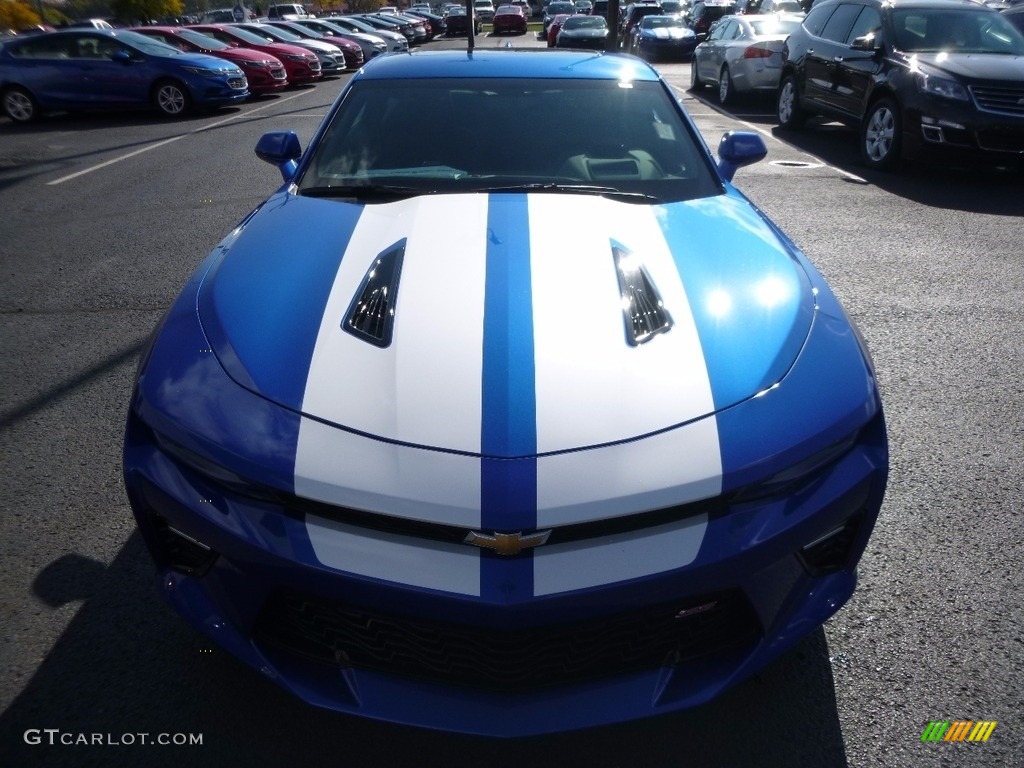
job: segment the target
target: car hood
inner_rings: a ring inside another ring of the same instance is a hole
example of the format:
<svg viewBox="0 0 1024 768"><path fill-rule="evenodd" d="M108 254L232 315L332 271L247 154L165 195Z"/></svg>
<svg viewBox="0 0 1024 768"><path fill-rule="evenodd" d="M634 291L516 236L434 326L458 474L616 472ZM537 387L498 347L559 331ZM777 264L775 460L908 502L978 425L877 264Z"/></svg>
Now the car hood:
<svg viewBox="0 0 1024 768"><path fill-rule="evenodd" d="M1010 81L1018 84L1024 80L1024 56L1013 56L993 54L947 53L921 53L915 55L918 62L940 71L963 78L994 81Z"/></svg>
<svg viewBox="0 0 1024 768"><path fill-rule="evenodd" d="M200 287L197 310L212 351L235 381L288 409L353 432L401 444L504 457L560 452L630 440L689 423L772 388L787 374L807 335L816 304L809 279L787 244L751 205L736 193L659 206L638 205L578 194L487 194L435 195L366 206L280 192L258 209L218 247L222 252ZM507 440L481 447L479 430L465 427L497 418L512 430ZM383 318L387 339L353 332L369 315ZM523 422L536 432L536 446L516 442L513 425Z"/></svg>
<svg viewBox="0 0 1024 768"><path fill-rule="evenodd" d="M232 48L217 52L219 56L235 63L247 61L252 61L280 65L280 62L267 52L249 48L240 47L238 48Z"/></svg>
<svg viewBox="0 0 1024 768"><path fill-rule="evenodd" d="M155 57L171 63L176 66L184 66L201 67L207 69L224 72L231 72L236 71L240 68L234 62L209 54L186 52L182 52L178 54L160 57Z"/></svg>
<svg viewBox="0 0 1024 768"><path fill-rule="evenodd" d="M303 48L312 51L327 54L337 54L340 50L341 46L331 43L321 42L317 40L308 39L304 39L300 41L291 41L286 44Z"/></svg>

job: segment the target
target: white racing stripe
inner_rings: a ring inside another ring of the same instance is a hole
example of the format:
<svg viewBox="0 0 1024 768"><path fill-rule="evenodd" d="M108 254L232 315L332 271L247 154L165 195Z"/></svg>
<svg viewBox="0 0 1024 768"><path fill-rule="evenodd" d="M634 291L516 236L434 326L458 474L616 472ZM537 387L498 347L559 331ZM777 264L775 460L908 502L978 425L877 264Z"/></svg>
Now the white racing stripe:
<svg viewBox="0 0 1024 768"><path fill-rule="evenodd" d="M486 196L440 196L415 198L390 204L367 206L354 231L332 287L314 349L302 407L306 414L389 440L432 445L474 453L480 450L481 375L486 223ZM460 526L480 527L480 460L471 456L420 449L363 437L305 417L300 425L294 472L295 491L298 495L363 510ZM341 330L342 320L373 259L402 239L408 239L397 299L396 326L392 344L383 350ZM464 233L456 239L450 236L454 226Z"/></svg>
<svg viewBox="0 0 1024 768"><path fill-rule="evenodd" d="M480 463L475 457L407 447L359 436L303 417L300 428L295 467L294 486L297 495L355 509L470 528L480 526Z"/></svg>
<svg viewBox="0 0 1024 768"><path fill-rule="evenodd" d="M699 339L679 274L651 206L615 202L601 198L564 195L538 195L530 198L530 217L535 338L538 452L544 453L627 439L714 412L710 383ZM618 280L610 243L613 239L633 253L647 268L674 321L674 328L637 347L627 345ZM717 440L706 449L717 452Z"/></svg>
<svg viewBox="0 0 1024 768"><path fill-rule="evenodd" d="M480 558L478 549L466 546L431 542L361 529L323 518L307 516L306 526L315 554L321 563L343 571L413 586L476 596L480 595Z"/></svg>
<svg viewBox="0 0 1024 768"><path fill-rule="evenodd" d="M640 531L606 537L595 541L570 543L535 549L534 559L535 595L547 595L608 584L651 575L686 566L696 559L707 525L707 515L703 514L689 519Z"/></svg>
<svg viewBox="0 0 1024 768"><path fill-rule="evenodd" d="M703 355L682 282L652 209L592 197L548 195L529 198L538 449L542 453L565 451L537 459L537 524L541 528L648 511L715 495L721 488L721 459L714 416L711 390ZM481 439L483 326L487 210L485 196L446 196L368 207L356 228L336 278L317 341L303 403L304 412L369 433L401 441L479 452ZM473 528L480 526L481 476L479 460L471 456L418 449L365 438L304 417L300 427L294 486L299 495L370 511ZM538 548L535 552L536 594L550 594L616 582L685 566L697 556L707 519L697 519L586 543ZM362 575L464 594L480 594L479 555L467 546L420 544L407 538L371 534L311 517L307 524L317 557L327 565ZM372 259L404 237L408 242L399 291L394 343L384 350L341 331L342 319ZM628 346L611 241L620 242L644 263L675 323L672 330L639 347ZM630 439L690 420L688 425L640 440ZM573 449L626 440L600 448ZM453 226L464 234L450 237Z"/></svg>
<svg viewBox="0 0 1024 768"><path fill-rule="evenodd" d="M537 523L540 528L615 517L669 507L715 496L721 492L721 456L719 451L717 426L712 416L683 427L640 440L602 448L543 457L537 463L538 508Z"/></svg>
<svg viewBox="0 0 1024 768"><path fill-rule="evenodd" d="M487 200L483 195L425 196L388 204L366 206L353 233L330 294L316 342L302 404L302 412L386 439L471 452L480 450L481 379ZM398 292L394 337L391 346L382 349L341 330L342 321L373 259L405 237L407 244Z"/></svg>
<svg viewBox="0 0 1024 768"><path fill-rule="evenodd" d="M551 196L530 207L537 383L537 444L541 453L625 440L709 415L715 410L705 359L680 276L656 218L656 208L581 197ZM717 494L721 486L721 459L716 422L712 415L678 429L641 440L601 448L542 457L538 461L538 526L544 527L618 516L687 502ZM674 321L672 329L635 348L627 344L617 276L610 243L614 240L631 251L646 267ZM565 226L567 221L587 222L585 226Z"/></svg>

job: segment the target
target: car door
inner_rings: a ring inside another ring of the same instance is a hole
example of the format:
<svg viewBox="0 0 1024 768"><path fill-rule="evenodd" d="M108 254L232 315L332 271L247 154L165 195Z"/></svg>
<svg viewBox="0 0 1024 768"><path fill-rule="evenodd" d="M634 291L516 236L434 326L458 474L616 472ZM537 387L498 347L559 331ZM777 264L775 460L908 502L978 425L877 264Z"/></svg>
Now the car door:
<svg viewBox="0 0 1024 768"><path fill-rule="evenodd" d="M70 52L68 35L54 34L34 37L10 46L10 80L26 86L43 106L53 108L77 106L79 100L76 84L76 73Z"/></svg>
<svg viewBox="0 0 1024 768"><path fill-rule="evenodd" d="M74 59L77 69L77 85L82 103L98 106L141 105L149 102L149 89L152 78L148 64L141 53L111 37L87 34L77 35L74 44L76 55Z"/></svg>
<svg viewBox="0 0 1024 768"><path fill-rule="evenodd" d="M882 34L882 18L878 10L870 6L864 6L855 21L844 42L846 51L837 62L836 83L834 94L835 107L853 116L861 116L864 111L864 106L873 78L883 64L880 52L873 50L859 50L853 48L853 41L866 35L873 34L877 37Z"/></svg>
<svg viewBox="0 0 1024 768"><path fill-rule="evenodd" d="M829 111L837 109L839 100L837 94L838 65L848 51L845 41L853 25L863 6L853 3L844 3L835 8L818 35L811 40L806 51L804 65L805 77L803 98Z"/></svg>
<svg viewBox="0 0 1024 768"><path fill-rule="evenodd" d="M698 73L704 81L717 81L720 70L725 57L726 48L728 41L734 38L738 30L738 26L734 20L729 19L721 22L716 25L703 43L703 54L700 59Z"/></svg>

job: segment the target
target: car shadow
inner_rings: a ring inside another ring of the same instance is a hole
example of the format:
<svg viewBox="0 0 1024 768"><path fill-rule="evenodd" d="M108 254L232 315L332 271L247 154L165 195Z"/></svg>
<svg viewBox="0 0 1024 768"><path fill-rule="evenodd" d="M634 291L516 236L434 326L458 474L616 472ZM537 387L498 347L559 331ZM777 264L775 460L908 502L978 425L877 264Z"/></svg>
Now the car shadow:
<svg viewBox="0 0 1024 768"><path fill-rule="evenodd" d="M905 161L897 171L885 172L868 168L860 158L859 132L856 128L812 118L803 129L797 130L782 129L768 121L772 135L784 142L854 176L858 176L875 186L897 196L931 207L963 212L999 215L1024 216L1024 173L1021 169L988 167L950 162Z"/></svg>
<svg viewBox="0 0 1024 768"><path fill-rule="evenodd" d="M94 111L46 112L30 123L16 123L5 117L0 118L0 125L4 132L12 134L43 134L56 132L105 130L113 128L119 128L156 125L187 125L200 122L212 116L228 117L241 111L247 102L241 104L215 108L203 108L191 110L186 114L172 118L162 116L153 111L136 109L98 109Z"/></svg>
<svg viewBox="0 0 1024 768"><path fill-rule="evenodd" d="M0 739L7 766L144 765L148 766L299 765L457 767L499 766L686 766L700 767L754 765L771 768L811 765L822 768L847 765L826 639L820 628L774 664L710 704L688 711L620 725L524 739L504 740L442 733L366 720L307 706L220 650L175 615L158 599L154 568L136 530L109 565L70 553L45 566L34 578L32 599L44 610L82 600L82 606L10 707L0 717ZM174 746L143 745L139 733L155 740L159 734L200 735L202 744ZM119 746L83 743L82 733L86 743L96 735Z"/></svg>
<svg viewBox="0 0 1024 768"><path fill-rule="evenodd" d="M776 124L773 100L767 97L748 95L727 106L722 106L708 88L706 93L686 95L708 107L750 124L799 151L812 155L829 165L899 197L932 207L956 211L997 215L1024 216L1024 169L981 167L976 165L949 163L905 162L898 171L886 172L874 170L864 165L859 153L859 132L856 128L818 117L810 117L802 129L783 129Z"/></svg>

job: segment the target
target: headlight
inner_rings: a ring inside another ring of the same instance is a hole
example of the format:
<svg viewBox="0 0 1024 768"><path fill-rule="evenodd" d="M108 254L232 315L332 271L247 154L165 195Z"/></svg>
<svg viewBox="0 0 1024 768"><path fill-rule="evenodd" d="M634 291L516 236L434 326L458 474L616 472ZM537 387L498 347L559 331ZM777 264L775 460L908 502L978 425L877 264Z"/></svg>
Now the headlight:
<svg viewBox="0 0 1024 768"><path fill-rule="evenodd" d="M288 59L293 61L302 62L306 60L306 56L298 54L284 54L284 57Z"/></svg>
<svg viewBox="0 0 1024 768"><path fill-rule="evenodd" d="M233 72L215 69L190 66L185 66L184 70L190 73L207 77L215 77L227 74L233 74Z"/></svg>
<svg viewBox="0 0 1024 768"><path fill-rule="evenodd" d="M268 67L270 62L258 61L250 61L246 60L241 62L242 65L248 67L257 68Z"/></svg>
<svg viewBox="0 0 1024 768"><path fill-rule="evenodd" d="M916 79L918 87L922 92L940 97L957 100L967 101L969 97L966 88L961 84L955 81L920 73L916 73Z"/></svg>

